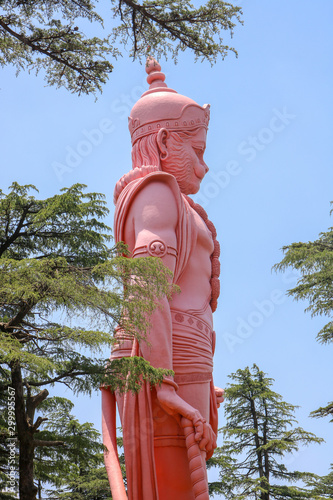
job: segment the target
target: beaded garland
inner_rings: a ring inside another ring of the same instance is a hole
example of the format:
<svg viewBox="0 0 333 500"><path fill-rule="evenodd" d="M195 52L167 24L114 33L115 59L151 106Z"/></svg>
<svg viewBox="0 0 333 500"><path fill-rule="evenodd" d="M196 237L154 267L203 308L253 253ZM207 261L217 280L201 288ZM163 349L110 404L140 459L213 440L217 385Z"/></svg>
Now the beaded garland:
<svg viewBox="0 0 333 500"><path fill-rule="evenodd" d="M184 196L191 207L202 219L204 221L207 228L211 233L213 238L214 248L212 255L211 254L212 271L210 283L212 292L211 295L210 305L213 313L217 308L217 300L220 294L220 282L219 278L220 274L220 245L217 239L217 234L216 229L213 223L209 220L206 212L202 206L194 202L191 198L186 195Z"/></svg>

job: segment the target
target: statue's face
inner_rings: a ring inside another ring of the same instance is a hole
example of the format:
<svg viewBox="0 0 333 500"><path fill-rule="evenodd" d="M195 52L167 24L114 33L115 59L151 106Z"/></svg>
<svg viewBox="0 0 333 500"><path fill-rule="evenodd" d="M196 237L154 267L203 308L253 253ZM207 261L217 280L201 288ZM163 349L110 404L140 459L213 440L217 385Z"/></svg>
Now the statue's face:
<svg viewBox="0 0 333 500"><path fill-rule="evenodd" d="M208 168L203 158L206 145L206 128L199 128L197 132L191 135L180 143L172 138L172 134L166 141L167 156L165 160L161 159L162 170L175 176L182 193L187 194L194 194L198 192L203 178L208 171Z"/></svg>

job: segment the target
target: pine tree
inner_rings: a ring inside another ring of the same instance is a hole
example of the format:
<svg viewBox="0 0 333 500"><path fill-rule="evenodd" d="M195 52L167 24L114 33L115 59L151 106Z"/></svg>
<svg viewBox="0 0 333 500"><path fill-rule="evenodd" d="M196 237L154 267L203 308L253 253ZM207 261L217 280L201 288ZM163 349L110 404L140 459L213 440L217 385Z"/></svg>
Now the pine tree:
<svg viewBox="0 0 333 500"><path fill-rule="evenodd" d="M282 249L285 255L281 262L274 266L275 271L283 271L290 267L300 272L301 276L294 288L291 289L286 292L296 300L309 300L309 305L305 311L310 311L312 316L323 315L323 316L332 317L333 307L333 226L326 232L320 233L318 239L312 242L305 243L301 242L285 246ZM317 336L318 341L323 344L327 344L333 341L333 321L329 321L320 331Z"/></svg>
<svg viewBox="0 0 333 500"><path fill-rule="evenodd" d="M294 417L295 406L284 402L281 396L271 389L273 381L254 364L251 370L246 368L230 375L232 382L226 389L226 400L224 404L226 424L223 428L225 440L223 447L217 449L208 466L220 467L220 481L210 484L210 493L223 493L225 498L241 500L250 498L264 500L293 498L302 499L311 498L311 492L304 487L288 484L312 479L312 474L305 472L289 471L283 461L285 455L295 452L303 445L322 442L323 440L295 425L298 424Z"/></svg>
<svg viewBox="0 0 333 500"><path fill-rule="evenodd" d="M307 485L311 488L312 498L317 500L332 499L333 497L333 463L330 467L330 472L325 476L321 476L315 475L314 477L307 481ZM333 403L331 403L324 408L320 408L310 413L310 416L314 418L321 418L327 416L331 417L330 422L333 423Z"/></svg>
<svg viewBox="0 0 333 500"><path fill-rule="evenodd" d="M89 93L101 90L113 68L110 58L115 60L121 53L118 45L129 46L129 56L135 58L147 55L150 49L155 56L170 54L176 61L179 51L191 50L197 58L203 58L213 63L219 56L223 59L229 51L237 52L225 44L220 31L226 30L233 34L235 22L240 21L241 8L220 0L208 0L206 4L195 8L189 0L146 0L141 2L130 0L111 0L111 16L116 20L112 24L111 32L103 38L98 38L97 34L104 30L103 5L100 6L101 13L97 12L91 0L63 0L56 2L52 0L34 1L3 0L0 4L0 64L4 66L10 64L15 66L18 72L26 68L37 73L43 68L45 75L45 79L48 85L63 86L73 93ZM89 39L85 33L87 21L92 23L96 35Z"/></svg>
<svg viewBox="0 0 333 500"><path fill-rule="evenodd" d="M283 271L289 267L296 269L301 273L301 277L298 281L296 286L286 292L296 300L309 300L309 305L304 311L310 311L312 316L322 315L332 318L333 310L333 227L330 227L327 232L320 233L318 239L312 242L305 243L301 242L282 247L282 249L285 253L284 259L273 267L278 271ZM318 342L325 344L333 343L333 321L331 320L318 332L317 337ZM333 416L333 400L325 406L311 412L310 416L317 417ZM322 484L326 481L328 485L332 485L332 472L326 478ZM333 494L333 489L327 494ZM322 490L327 491L328 486ZM331 498L326 496L322 498Z"/></svg>
<svg viewBox="0 0 333 500"><path fill-rule="evenodd" d="M170 274L158 259L130 259L120 255L127 250L121 246L110 248L110 228L100 220L108 214L103 195L96 193L84 193L85 186L77 184L50 198L39 200L28 193L34 186L20 186L15 182L7 196L0 191L0 386L3 399L9 388L15 395L16 434L19 448L19 491L21 500L35 500L37 488L33 480L35 450L41 447L63 447L63 441L39 439L39 431L46 417L36 416L36 411L49 394L47 388L61 382L76 393L90 393L104 382L117 390L139 390L142 380L149 380L154 384L161 380L164 371L153 369L143 358L130 358L108 365L103 352L112 345L114 325L118 324L133 336L144 338L149 322L149 315L156 306L156 299L171 292L168 278Z"/></svg>
<svg viewBox="0 0 333 500"><path fill-rule="evenodd" d="M326 476L316 476L307 482L308 487L311 488L311 499L316 500L332 500L333 496L333 464L331 464L330 471Z"/></svg>
<svg viewBox="0 0 333 500"><path fill-rule="evenodd" d="M35 475L38 486L38 498L43 498L43 492L47 493L47 499L100 500L110 500L111 496L109 483L104 464L103 446L99 432L95 430L92 424L88 423L81 424L71 413L74 406L72 402L65 398L53 397L43 402L38 409L42 415L47 415L47 428L41 431L39 438L46 440L56 440L64 442L61 448L40 448L36 454L35 463ZM124 457L120 456L120 460L124 468Z"/></svg>

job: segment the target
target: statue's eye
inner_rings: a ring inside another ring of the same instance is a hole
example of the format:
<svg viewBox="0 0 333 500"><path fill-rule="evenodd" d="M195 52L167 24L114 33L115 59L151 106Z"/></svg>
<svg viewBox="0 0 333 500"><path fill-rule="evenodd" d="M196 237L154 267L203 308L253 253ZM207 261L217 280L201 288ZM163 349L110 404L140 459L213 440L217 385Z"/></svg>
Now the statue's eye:
<svg viewBox="0 0 333 500"><path fill-rule="evenodd" d="M195 153L196 151L197 156L202 157L204 153L205 149L203 148L194 148Z"/></svg>

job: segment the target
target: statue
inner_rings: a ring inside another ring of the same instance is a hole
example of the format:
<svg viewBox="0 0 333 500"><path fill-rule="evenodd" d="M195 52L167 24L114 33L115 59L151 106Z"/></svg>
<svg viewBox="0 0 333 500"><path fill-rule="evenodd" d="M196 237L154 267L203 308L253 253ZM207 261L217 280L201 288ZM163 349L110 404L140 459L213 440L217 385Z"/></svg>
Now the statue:
<svg viewBox="0 0 333 500"><path fill-rule="evenodd" d="M180 287L181 292L163 300L163 307L153 312L148 339L152 347L145 342L134 342L122 332L118 332L119 341L112 350L111 359L134 355L144 356L154 367L173 369L175 377L165 377L162 385L151 388L146 383L138 394L113 395L107 388L102 388L103 438L106 449L106 466L114 500L127 499L116 455L115 416L115 398L117 402L122 424L129 500L208 500L207 476L205 462L212 455L216 445L217 423L217 408L223 400L223 390L213 386L212 376L215 341L212 314L216 310L219 291L219 246L214 225L208 219L206 212L187 195L198 193L202 179L208 170L203 158L210 113L209 105L200 106L194 101L167 87L160 65L152 58L148 58L146 68L150 86L134 106L129 117L129 129L131 134L133 169L122 177L115 187L114 200L116 205L114 230L116 241L125 241L133 257L156 256L173 272L173 282Z"/></svg>

